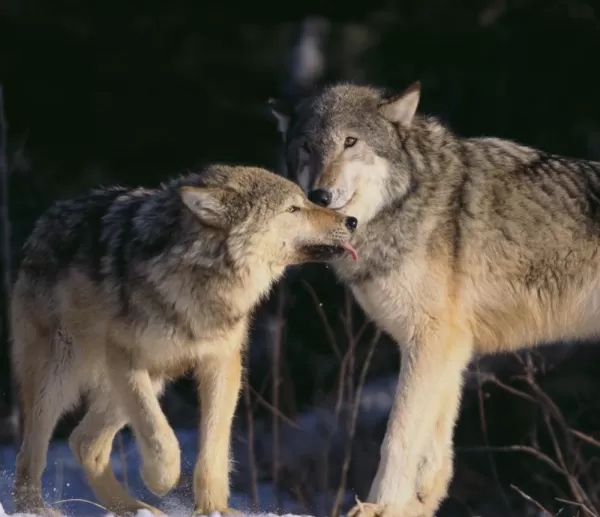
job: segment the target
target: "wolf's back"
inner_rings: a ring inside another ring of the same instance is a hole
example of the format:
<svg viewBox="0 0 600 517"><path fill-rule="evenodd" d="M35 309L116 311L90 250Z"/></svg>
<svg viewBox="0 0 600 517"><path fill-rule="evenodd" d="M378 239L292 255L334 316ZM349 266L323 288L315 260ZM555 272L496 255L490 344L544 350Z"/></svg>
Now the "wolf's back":
<svg viewBox="0 0 600 517"><path fill-rule="evenodd" d="M111 187L93 190L88 194L67 200L56 202L39 217L31 234L23 247L21 266L21 272L40 278L53 279L68 267L79 266L91 270L90 273L99 273L101 260L106 251L106 240L105 236L106 216L117 199L131 190L121 187Z"/></svg>

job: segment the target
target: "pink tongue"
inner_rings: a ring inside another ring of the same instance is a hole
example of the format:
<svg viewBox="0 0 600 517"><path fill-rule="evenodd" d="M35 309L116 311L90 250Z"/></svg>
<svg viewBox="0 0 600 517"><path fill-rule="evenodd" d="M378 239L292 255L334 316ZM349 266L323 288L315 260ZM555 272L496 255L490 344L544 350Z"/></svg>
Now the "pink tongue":
<svg viewBox="0 0 600 517"><path fill-rule="evenodd" d="M349 243L345 242L341 244L341 247L345 249L352 257L355 262L358 258L358 254L354 247Z"/></svg>

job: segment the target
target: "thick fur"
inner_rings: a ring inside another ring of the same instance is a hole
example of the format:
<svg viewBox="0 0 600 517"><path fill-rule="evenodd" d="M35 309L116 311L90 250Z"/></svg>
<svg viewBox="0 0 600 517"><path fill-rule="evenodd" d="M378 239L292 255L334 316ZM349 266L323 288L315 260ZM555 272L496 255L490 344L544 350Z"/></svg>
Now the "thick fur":
<svg viewBox="0 0 600 517"><path fill-rule="evenodd" d="M131 497L117 481L108 463L114 435L127 423L132 427L143 457L142 476L147 487L160 496L175 486L180 476L180 448L156 398L168 381L191 369L197 378L201 402L200 445L194 476L195 512L228 511L229 446L232 420L241 383L243 354L252 310L288 265L328 259L344 250L339 246L350 238L348 217L310 203L295 183L258 168L214 166L202 172L177 179L157 189L102 188L75 199L55 203L38 221L24 248L24 255L12 297L13 344L12 356L20 390L24 425L23 443L17 461L14 495L17 512L53 514L43 503L40 478L45 467L47 446L58 418L84 395L88 401L87 413L70 437L70 445L98 499L111 511L125 513L144 508L158 511Z"/></svg>
<svg viewBox="0 0 600 517"><path fill-rule="evenodd" d="M382 514L403 517L432 517L446 493L453 470L452 434L459 409L463 372L474 353L482 354L514 350L552 341L593 338L600 334L600 163L564 158L498 138L460 138L436 119L416 114L421 89L417 83L395 98L376 88L346 84L332 85L286 112L276 111L279 127L283 129L289 174L307 190L324 189L330 194L329 207L357 216L362 223L351 241L361 257L356 264L343 257L332 262L337 273L351 288L356 298L370 317L395 338L402 351L400 382L382 448L379 467L363 510L369 515Z"/></svg>

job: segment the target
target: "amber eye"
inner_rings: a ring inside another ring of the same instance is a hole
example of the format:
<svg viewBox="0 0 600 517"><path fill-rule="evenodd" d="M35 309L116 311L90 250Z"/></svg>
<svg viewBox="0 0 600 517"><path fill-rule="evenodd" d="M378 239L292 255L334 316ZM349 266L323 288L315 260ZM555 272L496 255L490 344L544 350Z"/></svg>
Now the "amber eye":
<svg viewBox="0 0 600 517"><path fill-rule="evenodd" d="M356 144L357 140L356 138L352 137L346 137L344 144L344 148L350 148L352 147Z"/></svg>
<svg viewBox="0 0 600 517"><path fill-rule="evenodd" d="M287 212L292 213L296 212L300 210L300 208L296 206L292 206L286 210Z"/></svg>

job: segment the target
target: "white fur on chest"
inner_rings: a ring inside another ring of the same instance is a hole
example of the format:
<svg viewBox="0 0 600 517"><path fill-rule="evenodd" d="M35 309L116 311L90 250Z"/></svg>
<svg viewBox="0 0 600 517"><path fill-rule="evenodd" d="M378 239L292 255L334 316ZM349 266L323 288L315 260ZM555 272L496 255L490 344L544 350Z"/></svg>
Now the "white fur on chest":
<svg viewBox="0 0 600 517"><path fill-rule="evenodd" d="M394 271L387 275L374 278L368 281L357 284L351 285L351 289L357 301L363 309L375 323L389 334L402 346L414 339L414 330L425 313L426 309L423 304L423 290L431 291L427 275L427 268L414 261L406 261L400 271Z"/></svg>

